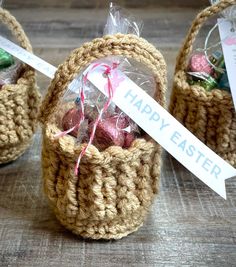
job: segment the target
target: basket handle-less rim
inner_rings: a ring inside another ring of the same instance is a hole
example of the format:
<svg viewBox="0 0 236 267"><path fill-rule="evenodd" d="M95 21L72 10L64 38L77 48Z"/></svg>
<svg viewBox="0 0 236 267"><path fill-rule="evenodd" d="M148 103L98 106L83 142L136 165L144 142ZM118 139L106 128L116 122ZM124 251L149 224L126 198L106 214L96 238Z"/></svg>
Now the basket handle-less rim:
<svg viewBox="0 0 236 267"><path fill-rule="evenodd" d="M92 42L86 43L81 47L73 51L64 63L60 65L48 89L48 91L44 99L40 108L39 119L41 123L45 124L50 121L58 106L61 98L72 80L77 76L79 72L89 65L94 60L109 56L122 56L131 58L143 63L151 70L154 75L157 86L156 92L154 97L161 105L165 105L165 98L164 94L166 89L166 64L162 55L155 47L143 39L133 35L115 34L117 35L109 35L102 38L94 39Z"/></svg>
<svg viewBox="0 0 236 267"><path fill-rule="evenodd" d="M179 54L178 54L176 67L175 72L175 73L179 71L185 71L187 67L188 62L188 58L192 51L194 42L199 31L208 18L214 15L219 13L228 7L232 5L236 4L236 0L223 0L218 3L207 8L206 9L199 13L193 22L191 27L184 42Z"/></svg>
<svg viewBox="0 0 236 267"><path fill-rule="evenodd" d="M27 51L32 52L32 48L28 38L25 33L21 26L18 22L15 17L11 15L8 11L2 8L0 8L0 22L4 24L10 30L12 34L16 39L21 46L22 47L27 50Z"/></svg>

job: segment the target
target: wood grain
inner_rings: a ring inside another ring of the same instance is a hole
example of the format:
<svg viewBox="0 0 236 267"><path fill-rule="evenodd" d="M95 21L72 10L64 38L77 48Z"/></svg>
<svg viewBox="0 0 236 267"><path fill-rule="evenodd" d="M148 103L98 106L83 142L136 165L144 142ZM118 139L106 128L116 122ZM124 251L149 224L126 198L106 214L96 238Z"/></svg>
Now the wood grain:
<svg viewBox="0 0 236 267"><path fill-rule="evenodd" d="M50 7L74 8L100 8L107 7L111 1L109 0L68 0L64 1L60 0L61 1L55 0L43 0L39 1L25 0L6 0L4 4L7 8L20 8ZM119 4L126 7L138 8L149 7L158 7L162 6L173 7L173 6L178 7L200 7L208 5L210 3L206 0L200 0L196 1L192 0L180 0L176 1L170 0L144 0L146 1L140 0L119 0Z"/></svg>
<svg viewBox="0 0 236 267"><path fill-rule="evenodd" d="M137 232L119 241L93 241L80 239L64 229L58 222L49 207L42 190L40 159L41 139L41 133L38 129L32 145L21 158L14 162L0 167L0 267L20 266L24 267L35 266L64 266L68 267L81 266L115 267L120 266L205 266L236 266L236 179L227 180L227 188L228 200L224 201L166 153L163 153L163 163L160 193L143 227ZM101 34L106 12L102 10L96 11L70 9L66 11L58 9L21 9L12 11L25 28L34 46L35 53L55 65L61 63L71 50L86 41ZM180 45L193 17L198 12L193 9L173 9L134 10L134 12L144 20L145 25L143 36L160 48L164 55L168 64L169 76L169 90L166 97L170 94L175 58ZM45 93L49 80L39 73L38 80L42 93ZM200 42L210 24L210 22L200 36ZM7 35L7 31L1 28L0 32Z"/></svg>

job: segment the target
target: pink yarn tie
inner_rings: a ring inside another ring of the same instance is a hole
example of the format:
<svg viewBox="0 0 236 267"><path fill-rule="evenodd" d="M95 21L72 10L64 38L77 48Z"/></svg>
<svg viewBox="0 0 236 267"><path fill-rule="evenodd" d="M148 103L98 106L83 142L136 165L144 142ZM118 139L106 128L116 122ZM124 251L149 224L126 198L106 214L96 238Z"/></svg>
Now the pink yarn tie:
<svg viewBox="0 0 236 267"><path fill-rule="evenodd" d="M98 117L97 118L94 123L91 134L89 140L89 141L86 145L81 151L76 163L74 173L75 171L75 175L78 175L79 166L82 158L85 154L88 148L92 143L94 139L97 126L102 118L102 116L107 110L113 98L115 90L119 85L119 83L123 81L123 79L119 79L118 74L114 73L112 82L111 80L111 72L118 68L119 63L118 63L113 62L112 67L106 64L101 63L97 63L93 65L91 69L85 74L82 80L82 86L80 92L80 101L81 105L80 114L80 119L78 123L76 125L69 129L65 131L59 133L54 136L54 138L59 138L64 136L68 134L76 129L80 130L79 129L83 121L85 120L84 107L85 98L84 93L84 86L88 80L88 76L91 70L92 71L98 67L104 67L105 69L104 74L107 80L107 84L105 86L105 90L108 95L108 99L99 113Z"/></svg>
<svg viewBox="0 0 236 267"><path fill-rule="evenodd" d="M80 162L82 158L85 154L88 148L92 143L94 139L97 126L101 119L104 112L106 112L108 108L111 103L112 99L114 95L114 91L115 89L112 85L112 83L110 77L111 71L116 68L117 68L118 64L117 63L113 63L113 67L112 68L108 65L104 64L98 64L100 63L96 64L90 69L92 70L97 67L100 66L105 67L104 75L105 73L107 80L107 85L105 88L107 87L108 99L105 104L103 108L101 110L97 118L94 123L90 137L89 141L86 145L82 150L77 160L75 167L75 175L78 175L78 173ZM85 76L85 82L86 82L88 78L89 70Z"/></svg>

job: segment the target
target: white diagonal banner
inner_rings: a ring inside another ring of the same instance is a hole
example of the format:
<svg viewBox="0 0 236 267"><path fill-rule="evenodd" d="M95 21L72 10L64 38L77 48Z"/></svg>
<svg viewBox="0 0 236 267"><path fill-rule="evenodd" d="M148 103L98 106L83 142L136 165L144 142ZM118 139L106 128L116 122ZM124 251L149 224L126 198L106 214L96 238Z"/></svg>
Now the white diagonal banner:
<svg viewBox="0 0 236 267"><path fill-rule="evenodd" d="M221 196L226 199L225 180L234 176L236 176L236 169L234 168L210 149L197 138L151 97L126 76L121 72L118 74L125 79L116 90L113 100L120 109L122 110L167 151L201 180ZM107 94L104 90L106 81L106 79L101 77L104 70L96 68L93 72L90 70L88 77L89 81L93 83L102 93Z"/></svg>
<svg viewBox="0 0 236 267"><path fill-rule="evenodd" d="M236 176L236 169L221 158L198 139L151 97L120 71L120 75L124 78L116 90L113 100L117 106L118 106L148 134L190 171L221 196L226 199L225 180L232 177ZM8 40L0 36L0 47L6 51L44 74L53 79L56 68L34 55L21 48ZM106 80L102 75L104 70L101 68L97 68L89 72L88 79L104 94L106 94L104 90ZM73 90L73 81L70 86Z"/></svg>
<svg viewBox="0 0 236 267"><path fill-rule="evenodd" d="M38 57L22 48L10 41L1 36L0 37L0 48L4 49L4 50L20 60L25 63L29 65L43 74L52 79L54 78L54 75L57 69L57 68Z"/></svg>

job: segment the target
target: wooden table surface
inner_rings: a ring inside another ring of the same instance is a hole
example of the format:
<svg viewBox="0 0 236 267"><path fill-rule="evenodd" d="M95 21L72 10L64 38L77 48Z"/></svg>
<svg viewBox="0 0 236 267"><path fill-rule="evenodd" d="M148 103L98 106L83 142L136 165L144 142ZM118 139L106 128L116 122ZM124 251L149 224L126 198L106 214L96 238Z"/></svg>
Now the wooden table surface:
<svg viewBox="0 0 236 267"><path fill-rule="evenodd" d="M0 167L0 266L102 266L106 267L129 266L236 266L236 179L227 180L227 202L220 197L178 163L168 153L163 153L163 163L160 186L160 192L144 225L140 230L119 241L90 241L81 239L64 229L58 222L49 207L42 190L42 185L40 164L41 134L39 129L32 144L23 156L14 162ZM54 9L15 9L11 11L22 24L32 42L35 53L54 65L59 65L73 48L80 46L83 42L101 35L107 11L102 10ZM169 88L166 98L169 98L176 55L180 45L193 18L198 11L194 9L162 8L158 9L134 10L131 11L144 20L145 25L142 36L157 46L165 56L168 66ZM40 73L37 80L43 95L50 81ZM199 38L200 42L210 26L208 24ZM5 30L0 28L1 34L6 34Z"/></svg>

